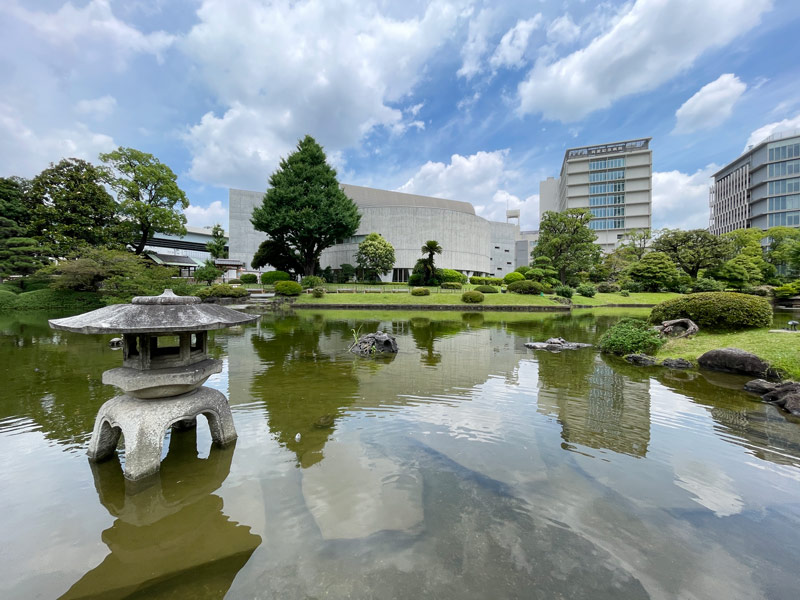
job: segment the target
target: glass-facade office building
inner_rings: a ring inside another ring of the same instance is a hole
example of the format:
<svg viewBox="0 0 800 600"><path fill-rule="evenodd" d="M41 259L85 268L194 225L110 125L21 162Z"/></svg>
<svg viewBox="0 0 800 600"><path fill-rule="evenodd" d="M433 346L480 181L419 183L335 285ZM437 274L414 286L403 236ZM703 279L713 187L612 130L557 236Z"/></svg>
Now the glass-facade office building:
<svg viewBox="0 0 800 600"><path fill-rule="evenodd" d="M716 173L710 192L710 232L720 234L742 228L755 227L765 229L776 226L800 227L800 130L774 134L749 149L741 156Z"/></svg>
<svg viewBox="0 0 800 600"><path fill-rule="evenodd" d="M568 149L565 154L559 179L550 178L540 183L540 215L547 211L561 212L570 208L588 208L593 216L588 226L598 234L597 242L605 252L610 252L633 230L650 228L652 209L652 152L649 148L650 138Z"/></svg>

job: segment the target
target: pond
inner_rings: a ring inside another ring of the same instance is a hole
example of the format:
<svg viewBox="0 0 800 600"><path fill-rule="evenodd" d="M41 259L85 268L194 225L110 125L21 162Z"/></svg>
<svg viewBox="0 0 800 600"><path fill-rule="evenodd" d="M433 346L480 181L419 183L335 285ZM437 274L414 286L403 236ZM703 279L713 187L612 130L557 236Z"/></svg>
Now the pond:
<svg viewBox="0 0 800 600"><path fill-rule="evenodd" d="M800 544L800 424L741 390L745 377L633 367L589 349L553 354L526 350L524 342L559 335L569 340L593 343L615 320L647 311L605 309L562 314L305 312L286 316L265 315L257 325L212 333L211 350L225 368L206 383L229 396L239 437L232 448L212 448L207 426L168 435L161 473L151 487L126 494L119 458L93 467L84 456L97 410L115 391L101 383L102 371L120 365L121 355L107 346L108 337L50 331L44 314L0 315L0 529L0 598L396 598L796 598ZM381 329L395 334L401 352L391 359L356 358L346 351L355 334Z"/></svg>

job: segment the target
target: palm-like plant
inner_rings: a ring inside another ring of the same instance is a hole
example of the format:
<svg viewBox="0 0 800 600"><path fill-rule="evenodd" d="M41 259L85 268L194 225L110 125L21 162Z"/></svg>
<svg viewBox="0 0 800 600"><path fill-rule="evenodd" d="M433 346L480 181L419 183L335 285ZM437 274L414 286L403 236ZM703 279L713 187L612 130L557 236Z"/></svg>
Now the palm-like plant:
<svg viewBox="0 0 800 600"><path fill-rule="evenodd" d="M443 249L436 240L429 240L420 248L423 255L427 254L427 258L424 260L425 266L424 281L424 285L429 285L435 278L436 271L434 263L434 255L442 253Z"/></svg>

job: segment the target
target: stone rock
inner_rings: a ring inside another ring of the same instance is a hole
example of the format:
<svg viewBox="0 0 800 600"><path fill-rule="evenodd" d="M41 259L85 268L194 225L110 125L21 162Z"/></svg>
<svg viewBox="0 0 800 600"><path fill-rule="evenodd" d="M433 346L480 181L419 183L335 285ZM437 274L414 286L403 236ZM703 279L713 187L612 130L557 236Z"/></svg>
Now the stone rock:
<svg viewBox="0 0 800 600"><path fill-rule="evenodd" d="M800 394L796 393L792 393L785 397L785 402L783 406L783 409L795 416L800 416Z"/></svg>
<svg viewBox="0 0 800 600"><path fill-rule="evenodd" d="M371 356L377 354L393 354L398 352L398 347L394 336L384 332L376 332L361 336L350 348L350 352L363 356Z"/></svg>
<svg viewBox="0 0 800 600"><path fill-rule="evenodd" d="M669 358L662 361L661 366L672 369L688 369L693 368L694 365L689 361L685 359L679 358Z"/></svg>
<svg viewBox="0 0 800 600"><path fill-rule="evenodd" d="M743 389L746 391L758 394L760 396L768 393L775 389L780 384L769 382L763 379L756 379L750 381L745 384Z"/></svg>
<svg viewBox="0 0 800 600"><path fill-rule="evenodd" d="M698 358L698 362L701 367L706 369L736 374L749 375L770 379L779 379L778 375L764 360L753 354L737 348L723 348L708 351Z"/></svg>
<svg viewBox="0 0 800 600"><path fill-rule="evenodd" d="M562 350L573 350L586 347L591 347L591 344L572 342L568 342L562 338L550 338L543 342L529 342L524 344L527 348L535 350L546 350L552 352L559 352Z"/></svg>
<svg viewBox="0 0 800 600"><path fill-rule="evenodd" d="M656 365L656 361L655 357L650 356L643 354L630 354L623 357L625 361L638 366L652 366Z"/></svg>
<svg viewBox="0 0 800 600"><path fill-rule="evenodd" d="M785 398L793 394L800 394L800 383L794 382L787 382L776 386L771 390L761 395L763 401L774 403L779 406L783 406Z"/></svg>

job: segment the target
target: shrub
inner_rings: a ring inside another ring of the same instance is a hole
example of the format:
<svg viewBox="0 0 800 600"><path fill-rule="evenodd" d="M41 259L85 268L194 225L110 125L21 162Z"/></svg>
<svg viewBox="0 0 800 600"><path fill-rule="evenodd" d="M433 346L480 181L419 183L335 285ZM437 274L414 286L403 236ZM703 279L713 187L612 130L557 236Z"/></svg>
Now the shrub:
<svg viewBox="0 0 800 600"><path fill-rule="evenodd" d="M691 290L694 292L710 292L725 291L725 283L711 278L698 278L691 286Z"/></svg>
<svg viewBox="0 0 800 600"><path fill-rule="evenodd" d="M796 295L798 295L798 288L794 283L790 283L774 288L774 295L776 299L787 299Z"/></svg>
<svg viewBox="0 0 800 600"><path fill-rule="evenodd" d="M326 291L324 287L315 287L312 292L313 297L317 298L321 298L325 295Z"/></svg>
<svg viewBox="0 0 800 600"><path fill-rule="evenodd" d="M554 291L558 296L566 298L570 298L573 296L574 290L569 286L564 285L560 285L555 287Z"/></svg>
<svg viewBox="0 0 800 600"><path fill-rule="evenodd" d="M464 292L461 297L462 302L469 303L480 303L484 301L484 296L481 292L474 290Z"/></svg>
<svg viewBox="0 0 800 600"><path fill-rule="evenodd" d="M641 353L652 354L665 342L645 320L626 318L621 320L607 330L600 340L599 345L602 352L623 356L629 354Z"/></svg>
<svg viewBox="0 0 800 600"><path fill-rule="evenodd" d="M577 294L585 297L590 298L594 297L597 292L597 290L594 285L587 283L583 283L578 286L576 290Z"/></svg>
<svg viewBox="0 0 800 600"><path fill-rule="evenodd" d="M499 290L495 287L487 285L480 285L475 287L473 291L476 291L484 294L499 293Z"/></svg>
<svg viewBox="0 0 800 600"><path fill-rule="evenodd" d="M411 295L416 296L426 296L430 295L430 291L428 288L422 287L414 287L411 291Z"/></svg>
<svg viewBox="0 0 800 600"><path fill-rule="evenodd" d="M227 284L228 283L230 285L235 285L233 284L239 285L243 283L241 279L235 278L228 280Z"/></svg>
<svg viewBox="0 0 800 600"><path fill-rule="evenodd" d="M463 284L467 283L467 276L455 270L451 269L438 269L442 282L451 282Z"/></svg>
<svg viewBox="0 0 800 600"><path fill-rule="evenodd" d="M248 294L247 290L243 288L235 288L228 284L218 284L206 287L197 290L196 295L202 299L211 298L235 298L247 296Z"/></svg>
<svg viewBox="0 0 800 600"><path fill-rule="evenodd" d="M531 268L530 266L519 266L521 267L517 267L514 271L519 273L526 277L527 273Z"/></svg>
<svg viewBox="0 0 800 600"><path fill-rule="evenodd" d="M545 277L545 271L540 268L528 268L524 274L526 279L540 281Z"/></svg>
<svg viewBox="0 0 800 600"><path fill-rule="evenodd" d="M462 283L458 282L446 281L441 284L441 288L444 289L462 289Z"/></svg>
<svg viewBox="0 0 800 600"><path fill-rule="evenodd" d="M628 297L630 296L630 292L627 290L621 290L620 292L620 296L624 297Z"/></svg>
<svg viewBox="0 0 800 600"><path fill-rule="evenodd" d="M16 301L17 294L0 288L0 311L13 309Z"/></svg>
<svg viewBox="0 0 800 600"><path fill-rule="evenodd" d="M745 294L765 297L769 297L773 295L774 287L767 285L760 285L762 286L750 287L741 289L739 292Z"/></svg>
<svg viewBox="0 0 800 600"><path fill-rule="evenodd" d="M67 290L41 289L29 292L24 292L16 296L13 308L20 310L26 310L71 309L84 309L88 310L102 307L104 303L99 294L92 292L84 292Z"/></svg>
<svg viewBox="0 0 800 600"><path fill-rule="evenodd" d="M502 278L490 277L486 277L472 276L469 281L474 285L500 285L504 282Z"/></svg>
<svg viewBox="0 0 800 600"><path fill-rule="evenodd" d="M620 291L620 286L613 282L601 282L597 284L597 291L600 293L615 293Z"/></svg>
<svg viewBox="0 0 800 600"><path fill-rule="evenodd" d="M258 275L250 273L246 273L241 275L240 279L242 283L247 284L256 284L258 281Z"/></svg>
<svg viewBox="0 0 800 600"><path fill-rule="evenodd" d="M298 283L294 281L280 280L275 283L275 294L281 296L298 296L302 291L302 286Z"/></svg>
<svg viewBox="0 0 800 600"><path fill-rule="evenodd" d="M279 281L287 281L291 279L288 273L281 271L270 271L261 274L261 283L267 285L272 285Z"/></svg>
<svg viewBox="0 0 800 600"><path fill-rule="evenodd" d="M642 292L644 288L642 284L639 282L631 280L626 280L622 285L622 289L634 293L638 293Z"/></svg>
<svg viewBox="0 0 800 600"><path fill-rule="evenodd" d="M689 318L701 328L713 330L734 330L757 327L768 327L772 322L772 307L768 300L761 297L729 292L707 292L692 294L660 303L653 308L650 317L651 323L659 323L666 320Z"/></svg>
<svg viewBox="0 0 800 600"><path fill-rule="evenodd" d="M211 260L207 260L205 264L194 271L194 280L204 282L208 285L223 275L223 271L217 268Z"/></svg>
<svg viewBox="0 0 800 600"><path fill-rule="evenodd" d="M408 285L413 287L414 286L418 286L424 284L424 278L422 274L412 273L409 277L408 281Z"/></svg>
<svg viewBox="0 0 800 600"><path fill-rule="evenodd" d="M503 277L503 282L506 284L510 284L515 282L524 280L525 278L523 274L514 271L507 274Z"/></svg>
<svg viewBox="0 0 800 600"><path fill-rule="evenodd" d="M321 287L324 283L324 280L320 277L311 275L313 276L306 276L301 279L301 285L303 289L309 289L317 287Z"/></svg>
<svg viewBox="0 0 800 600"><path fill-rule="evenodd" d="M507 290L513 293L531 295L538 295L542 293L543 287L539 282L522 279L524 280L514 282L507 286Z"/></svg>

